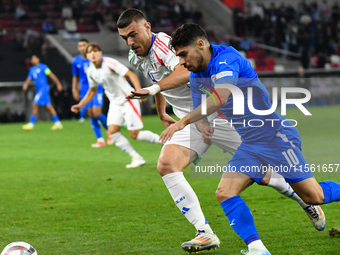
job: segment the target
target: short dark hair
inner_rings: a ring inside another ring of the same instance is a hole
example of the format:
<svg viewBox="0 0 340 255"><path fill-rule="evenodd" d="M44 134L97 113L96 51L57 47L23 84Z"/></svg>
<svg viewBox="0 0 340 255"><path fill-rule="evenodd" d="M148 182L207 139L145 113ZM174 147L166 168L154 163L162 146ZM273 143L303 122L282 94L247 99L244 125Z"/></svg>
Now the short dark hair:
<svg viewBox="0 0 340 255"><path fill-rule="evenodd" d="M84 42L88 43L90 41L86 40L88 39L82 38L77 41L79 42Z"/></svg>
<svg viewBox="0 0 340 255"><path fill-rule="evenodd" d="M94 48L92 49L98 49L96 50L102 51L100 46L98 45L100 44L94 43L89 43L86 48L86 53L88 53L89 46L90 47Z"/></svg>
<svg viewBox="0 0 340 255"><path fill-rule="evenodd" d="M170 40L169 45L172 50L174 50L179 46L185 47L192 44L193 43L197 41L195 40L202 39L208 41L208 39L207 35L203 29L198 25L194 23L185 23L180 27L173 32L171 36L172 39Z"/></svg>
<svg viewBox="0 0 340 255"><path fill-rule="evenodd" d="M146 18L143 12L137 9L131 8L132 9L128 9L121 13L121 14L118 19L117 23L117 27L120 28L124 28L130 25L133 21L137 22L144 19L145 21L146 19Z"/></svg>

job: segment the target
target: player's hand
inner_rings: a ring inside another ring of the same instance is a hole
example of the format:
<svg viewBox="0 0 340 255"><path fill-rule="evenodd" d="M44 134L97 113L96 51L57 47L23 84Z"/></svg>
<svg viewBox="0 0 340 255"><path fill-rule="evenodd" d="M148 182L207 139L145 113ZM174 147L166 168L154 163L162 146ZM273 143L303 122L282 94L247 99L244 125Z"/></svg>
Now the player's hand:
<svg viewBox="0 0 340 255"><path fill-rule="evenodd" d="M79 102L77 101L80 101L80 96L78 91L74 90L72 91L73 99L74 97L75 101Z"/></svg>
<svg viewBox="0 0 340 255"><path fill-rule="evenodd" d="M130 92L132 93L127 96L126 95L126 99L146 99L151 96L150 93L150 91L146 89L141 89L137 91L132 91Z"/></svg>
<svg viewBox="0 0 340 255"><path fill-rule="evenodd" d="M78 105L74 105L71 107L71 111L75 113L78 113L80 111L81 107L77 104Z"/></svg>
<svg viewBox="0 0 340 255"><path fill-rule="evenodd" d="M162 144L163 144L167 141L170 140L175 132L184 128L186 126L182 123L184 122L179 121L174 124L171 125L162 132L159 139Z"/></svg>
<svg viewBox="0 0 340 255"><path fill-rule="evenodd" d="M160 118L165 128L167 128L171 125L177 122L175 121L177 120L175 120L167 114L165 114Z"/></svg>
<svg viewBox="0 0 340 255"><path fill-rule="evenodd" d="M214 132L214 128L208 125L205 125L202 130L201 133L202 131L202 139L204 143L211 145L213 142L212 137Z"/></svg>
<svg viewBox="0 0 340 255"><path fill-rule="evenodd" d="M57 84L57 89L60 93L63 89L63 88L61 84L60 84L58 86Z"/></svg>

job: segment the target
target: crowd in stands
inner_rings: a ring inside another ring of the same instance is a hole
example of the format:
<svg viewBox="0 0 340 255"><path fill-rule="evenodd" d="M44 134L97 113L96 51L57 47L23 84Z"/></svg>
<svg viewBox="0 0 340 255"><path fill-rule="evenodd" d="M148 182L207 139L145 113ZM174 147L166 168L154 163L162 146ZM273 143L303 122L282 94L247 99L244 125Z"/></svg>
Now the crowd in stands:
<svg viewBox="0 0 340 255"><path fill-rule="evenodd" d="M234 27L236 36L243 38L249 37L264 44L283 49L300 54L301 66L305 68L311 68L339 67L340 61L339 55L340 51L340 8L338 2L334 2L331 6L326 0L309 2L303 0L298 3L298 7L294 8L290 5L281 0L279 4L273 1L268 8L264 4L258 3L252 4L248 2L244 10L239 7L233 8L234 18Z"/></svg>
<svg viewBox="0 0 340 255"><path fill-rule="evenodd" d="M77 32L106 32L117 31L116 22L121 12L127 8L138 8L147 14L147 18L151 22L153 27L165 30L165 32L171 33L177 27L185 22L191 21L203 25L202 13L198 9L194 9L188 0L88 0L0 0L0 23L9 33L18 32L24 33L30 26L36 31L48 33L56 33L60 30L65 30L72 33Z"/></svg>

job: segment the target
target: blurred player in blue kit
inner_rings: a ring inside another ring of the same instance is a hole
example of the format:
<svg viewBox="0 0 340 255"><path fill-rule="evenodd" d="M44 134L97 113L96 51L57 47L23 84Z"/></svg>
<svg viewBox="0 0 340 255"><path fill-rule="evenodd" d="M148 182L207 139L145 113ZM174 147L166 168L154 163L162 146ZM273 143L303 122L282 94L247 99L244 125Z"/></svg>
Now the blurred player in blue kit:
<svg viewBox="0 0 340 255"><path fill-rule="evenodd" d="M244 115L234 115L234 103L243 98L253 97L253 108L260 110L269 110L272 106L268 92L247 60L232 47L210 45L205 32L197 24L184 24L173 33L170 43L180 60L180 64L187 68L191 73L189 78L192 92L194 110L179 121L166 129L162 134L160 138L162 142L169 140L175 132L182 129L188 124L198 122L206 116L202 114L202 103L201 99L203 94L213 94L206 101L206 114L208 115L220 109L226 118L232 121L236 130L241 135L242 143L227 165L227 169L233 169L224 173L216 192L216 196L233 229L244 241L248 246L248 250L243 253L251 255L269 255L270 253L262 242L257 232L252 215L248 207L240 196L245 189L255 182L260 182L267 171L243 171L256 166L282 166L290 171L278 171L285 179L304 202L313 205L325 204L340 200L340 184L332 181L317 182L301 152L301 140L298 130L292 125L288 127L281 125L282 121L289 122L275 111L266 115L256 115L250 111L247 101L241 102L244 107ZM214 127L207 127L202 132L203 137L211 138L214 131ZM265 124L256 127L243 124L255 119ZM252 95L248 95L248 87L252 88ZM265 119L278 119L279 121L269 122ZM320 207L316 205L315 209L320 211L315 213L321 213ZM243 92L243 97L239 95L234 91ZM323 224L319 230L325 229Z"/></svg>
<svg viewBox="0 0 340 255"><path fill-rule="evenodd" d="M73 76L72 81L72 93L75 100L79 101L83 99L89 89L89 84L87 78L87 70L91 62L86 58L86 49L88 42L86 39L80 39L78 42L78 50L80 54L73 58L72 65L72 72ZM102 112L103 101L104 93L103 87L99 84L96 94L92 100L79 112L80 116L80 123L84 123L85 113L87 112L91 119L91 126L97 138L97 142L91 145L95 148L101 147L106 145L101 131L100 124L107 130L107 118ZM107 144L112 146L113 141L108 135L107 140Z"/></svg>
<svg viewBox="0 0 340 255"><path fill-rule="evenodd" d="M33 66L29 69L29 73L27 78L23 86L23 90L26 91L28 87L32 80L35 82L36 92L32 105L32 113L29 122L21 127L25 130L32 130L36 121L38 113L38 106L44 106L48 110L52 117L54 124L50 129L55 130L62 129L63 127L61 123L55 110L51 104L51 102L49 94L50 90L47 77L50 77L57 86L58 91L62 91L62 86L59 80L50 70L47 65L40 63L40 58L36 55L31 55L31 62Z"/></svg>

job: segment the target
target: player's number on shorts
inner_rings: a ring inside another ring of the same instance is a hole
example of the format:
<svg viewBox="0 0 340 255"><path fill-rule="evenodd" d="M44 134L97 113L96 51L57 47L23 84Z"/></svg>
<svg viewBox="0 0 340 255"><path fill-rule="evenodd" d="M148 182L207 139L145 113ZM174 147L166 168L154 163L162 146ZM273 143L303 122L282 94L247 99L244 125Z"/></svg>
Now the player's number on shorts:
<svg viewBox="0 0 340 255"><path fill-rule="evenodd" d="M286 151L283 151L282 153L290 166L294 165L298 165L299 164L299 160L296 155L294 151L292 150L294 149L288 149L286 153Z"/></svg>

